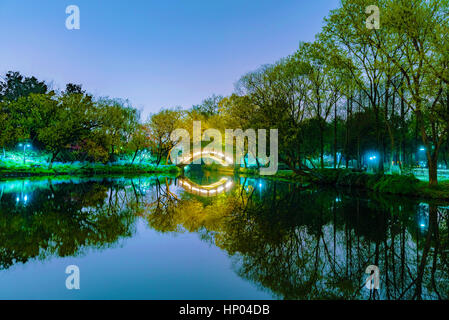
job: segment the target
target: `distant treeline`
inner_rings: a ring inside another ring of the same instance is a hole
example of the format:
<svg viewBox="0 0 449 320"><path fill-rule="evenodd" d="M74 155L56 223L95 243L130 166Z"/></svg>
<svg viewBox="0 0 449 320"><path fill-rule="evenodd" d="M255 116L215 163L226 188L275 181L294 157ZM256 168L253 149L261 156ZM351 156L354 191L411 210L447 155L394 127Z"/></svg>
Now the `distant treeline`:
<svg viewBox="0 0 449 320"><path fill-rule="evenodd" d="M367 28L366 21L369 15L365 13L366 8L374 3L369 0L342 0L340 8L331 11L324 21L323 29L312 43L301 43L295 53L273 64L262 66L258 69L245 75L237 82L234 95L221 99L210 99L205 103L186 112L187 123L193 119L202 119L203 128L279 129L279 160L297 173L303 173L314 167L347 167L353 164L359 168L370 166L377 172L389 171L407 173L420 162L428 165L430 184L437 184L437 169L442 165L448 167L449 145L448 141L449 117L449 0L407 0L389 0L375 1L380 10L381 26L379 30Z"/></svg>
<svg viewBox="0 0 449 320"><path fill-rule="evenodd" d="M58 93L49 89L45 83L33 77L25 77L17 72L8 72L0 85L0 145L4 148L13 148L20 142L29 142L36 148L47 151L50 155L50 166L57 159L61 160L103 162L111 161L122 152L135 152L148 144L147 140L141 138L140 121L140 113L125 101L114 99L97 99L83 91L81 85L68 84L63 92Z"/></svg>
<svg viewBox="0 0 449 320"><path fill-rule="evenodd" d="M366 8L374 3L370 0L342 0L340 7L334 10L325 18L323 28L313 43L301 43L295 53L273 64L263 66L243 76L236 84L235 93L227 97L213 96L188 109L164 109L150 117L147 122L141 123L137 111L121 100L96 99L82 91L80 86L69 84L64 92L56 94L35 78L24 78L16 73L8 73L0 91L0 146L9 146L23 139L30 139L51 153L53 160L68 150L76 158L92 161L111 161L120 154L130 154L134 159L141 150L149 150L156 163L164 161L173 145L169 135L175 128L184 128L192 132L192 120L202 120L202 130L214 128L224 133L225 128L258 129L279 129L279 160L297 173L331 164L335 167L347 167L353 164L359 168L368 164L378 172L394 169L400 172L407 172L422 158L428 165L430 185L437 184L438 165L448 165L449 93L449 0L381 0L375 2L380 10L380 29L368 29L366 23Z"/></svg>
<svg viewBox="0 0 449 320"><path fill-rule="evenodd" d="M449 26L449 0L383 0L374 2L380 9L380 29L368 29L366 23L369 14L365 13L366 8L374 3L370 0L342 0L339 8L331 11L324 21L323 28L313 43L301 43L296 52L274 64L264 66L243 76L237 83L235 94L222 100L212 115L224 117L227 128L279 128L279 160L298 173L307 171L312 167L323 167L330 164L335 167L348 166L352 163L359 168L368 165L380 173L393 168L395 172L408 172L420 160L428 164L430 184L437 184L437 169L443 164L447 166L449 151L448 135L449 125ZM210 126L219 127L218 118L211 118Z"/></svg>

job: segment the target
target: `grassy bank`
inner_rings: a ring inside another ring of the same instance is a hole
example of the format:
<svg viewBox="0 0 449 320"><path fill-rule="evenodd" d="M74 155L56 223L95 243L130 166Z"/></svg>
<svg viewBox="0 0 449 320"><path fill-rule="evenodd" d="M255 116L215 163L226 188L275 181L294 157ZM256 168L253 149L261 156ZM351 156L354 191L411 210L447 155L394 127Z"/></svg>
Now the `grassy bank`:
<svg viewBox="0 0 449 320"><path fill-rule="evenodd" d="M437 199L449 199L449 182L441 182L436 186L429 186L428 182L421 181L412 175L407 175L373 174L362 172L354 172L350 170L342 169L321 169L315 171L307 180L314 184L323 185L331 185L339 187L345 187L361 189L373 191L379 193L401 195L413 197Z"/></svg>
<svg viewBox="0 0 449 320"><path fill-rule="evenodd" d="M79 163L73 164L56 164L50 169L46 166L41 166L29 164L21 164L0 162L0 178L7 177L47 176L56 176L65 175L76 176L80 175L87 176L111 174L141 174L156 173L176 175L181 173L181 169L175 166L171 166L146 164L83 164Z"/></svg>
<svg viewBox="0 0 449 320"><path fill-rule="evenodd" d="M364 172L356 172L346 169L321 169L313 170L309 176L296 175L292 170L279 170L276 175L270 176L260 176L258 169L248 169L240 168L237 173L244 176L258 177L259 176L267 179L290 182L299 182L305 186L310 185L317 185L341 187L372 191L378 193L408 196L413 197L433 199L449 200L449 181L440 182L437 186L429 186L428 182L422 181L411 175L372 174Z"/></svg>
<svg viewBox="0 0 449 320"><path fill-rule="evenodd" d="M220 165L213 164L211 165L206 165L201 168L205 171L215 172L228 175L237 174L244 177L261 177L265 179L280 181L290 182L302 179L298 176L296 176L292 170L279 170L276 175L267 175L261 176L259 169L253 168L235 168L230 166L224 167Z"/></svg>

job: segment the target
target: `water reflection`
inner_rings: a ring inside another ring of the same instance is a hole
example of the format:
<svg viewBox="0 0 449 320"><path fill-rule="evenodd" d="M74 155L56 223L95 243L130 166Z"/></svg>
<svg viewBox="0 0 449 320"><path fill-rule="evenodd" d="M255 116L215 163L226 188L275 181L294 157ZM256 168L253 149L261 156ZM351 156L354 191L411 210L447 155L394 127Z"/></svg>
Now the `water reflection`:
<svg viewBox="0 0 449 320"><path fill-rule="evenodd" d="M207 185L202 185L198 184L187 178L182 177L178 179L178 184L187 192L205 197L213 197L230 190L232 188L233 182L231 178L222 178L218 181L214 183Z"/></svg>
<svg viewBox="0 0 449 320"><path fill-rule="evenodd" d="M133 200L129 198L125 188L118 183L87 181L80 183L65 182L60 183L49 180L36 182L14 181L0 183L0 269L7 269L17 263L25 263L32 259L44 260L52 256L76 256L82 254L89 248L103 249L115 245L119 238L132 236L133 230L133 224L136 219Z"/></svg>
<svg viewBox="0 0 449 320"><path fill-rule="evenodd" d="M196 233L203 240L225 251L232 261L234 270L239 276L280 299L447 299L449 294L448 223L448 207L440 203L425 203L412 199L350 193L333 190L308 190L294 184L240 177L234 178L233 188L211 198L185 191L185 181L163 177L140 177L123 179L104 179L73 181L45 181L33 182L13 181L0 183L0 269L7 269L16 263L25 263L31 259L45 260L51 256L76 256L91 248L100 250L117 245L120 239L134 236L136 219L144 219L150 228L163 233ZM380 268L380 290L371 291L365 288L366 269L371 264ZM204 177L191 178L191 184L204 185ZM222 177L207 177L207 184L212 185Z"/></svg>

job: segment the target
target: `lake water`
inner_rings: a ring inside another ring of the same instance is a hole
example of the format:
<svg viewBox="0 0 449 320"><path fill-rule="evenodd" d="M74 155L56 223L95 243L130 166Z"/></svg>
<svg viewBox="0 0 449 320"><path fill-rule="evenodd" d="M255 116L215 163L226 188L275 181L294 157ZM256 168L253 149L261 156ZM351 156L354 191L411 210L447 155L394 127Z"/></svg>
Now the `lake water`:
<svg viewBox="0 0 449 320"><path fill-rule="evenodd" d="M270 180L220 176L215 174L198 173L181 179L158 176L146 176L131 178L90 178L22 180L0 181L0 299L348 299L447 299L449 295L448 207L443 203L431 203L420 200L328 189L303 189L295 184ZM80 290L66 289L66 268L74 264L80 269ZM368 265L378 266L380 281L378 290L368 290L365 285Z"/></svg>

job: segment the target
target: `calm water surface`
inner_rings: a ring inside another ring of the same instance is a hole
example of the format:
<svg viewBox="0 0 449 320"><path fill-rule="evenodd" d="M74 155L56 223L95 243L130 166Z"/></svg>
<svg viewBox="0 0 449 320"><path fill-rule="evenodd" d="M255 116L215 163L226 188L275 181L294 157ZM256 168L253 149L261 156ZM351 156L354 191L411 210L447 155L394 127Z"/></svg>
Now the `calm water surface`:
<svg viewBox="0 0 449 320"><path fill-rule="evenodd" d="M443 203L430 203L417 200L323 189L305 190L294 184L239 177L225 177L212 174L197 173L182 179L159 177L21 180L0 181L0 299L339 299L447 299L449 295L448 207ZM65 269L68 265L78 265L81 275L81 290L67 290ZM374 292L365 288L366 268L374 264L380 269L380 289Z"/></svg>

